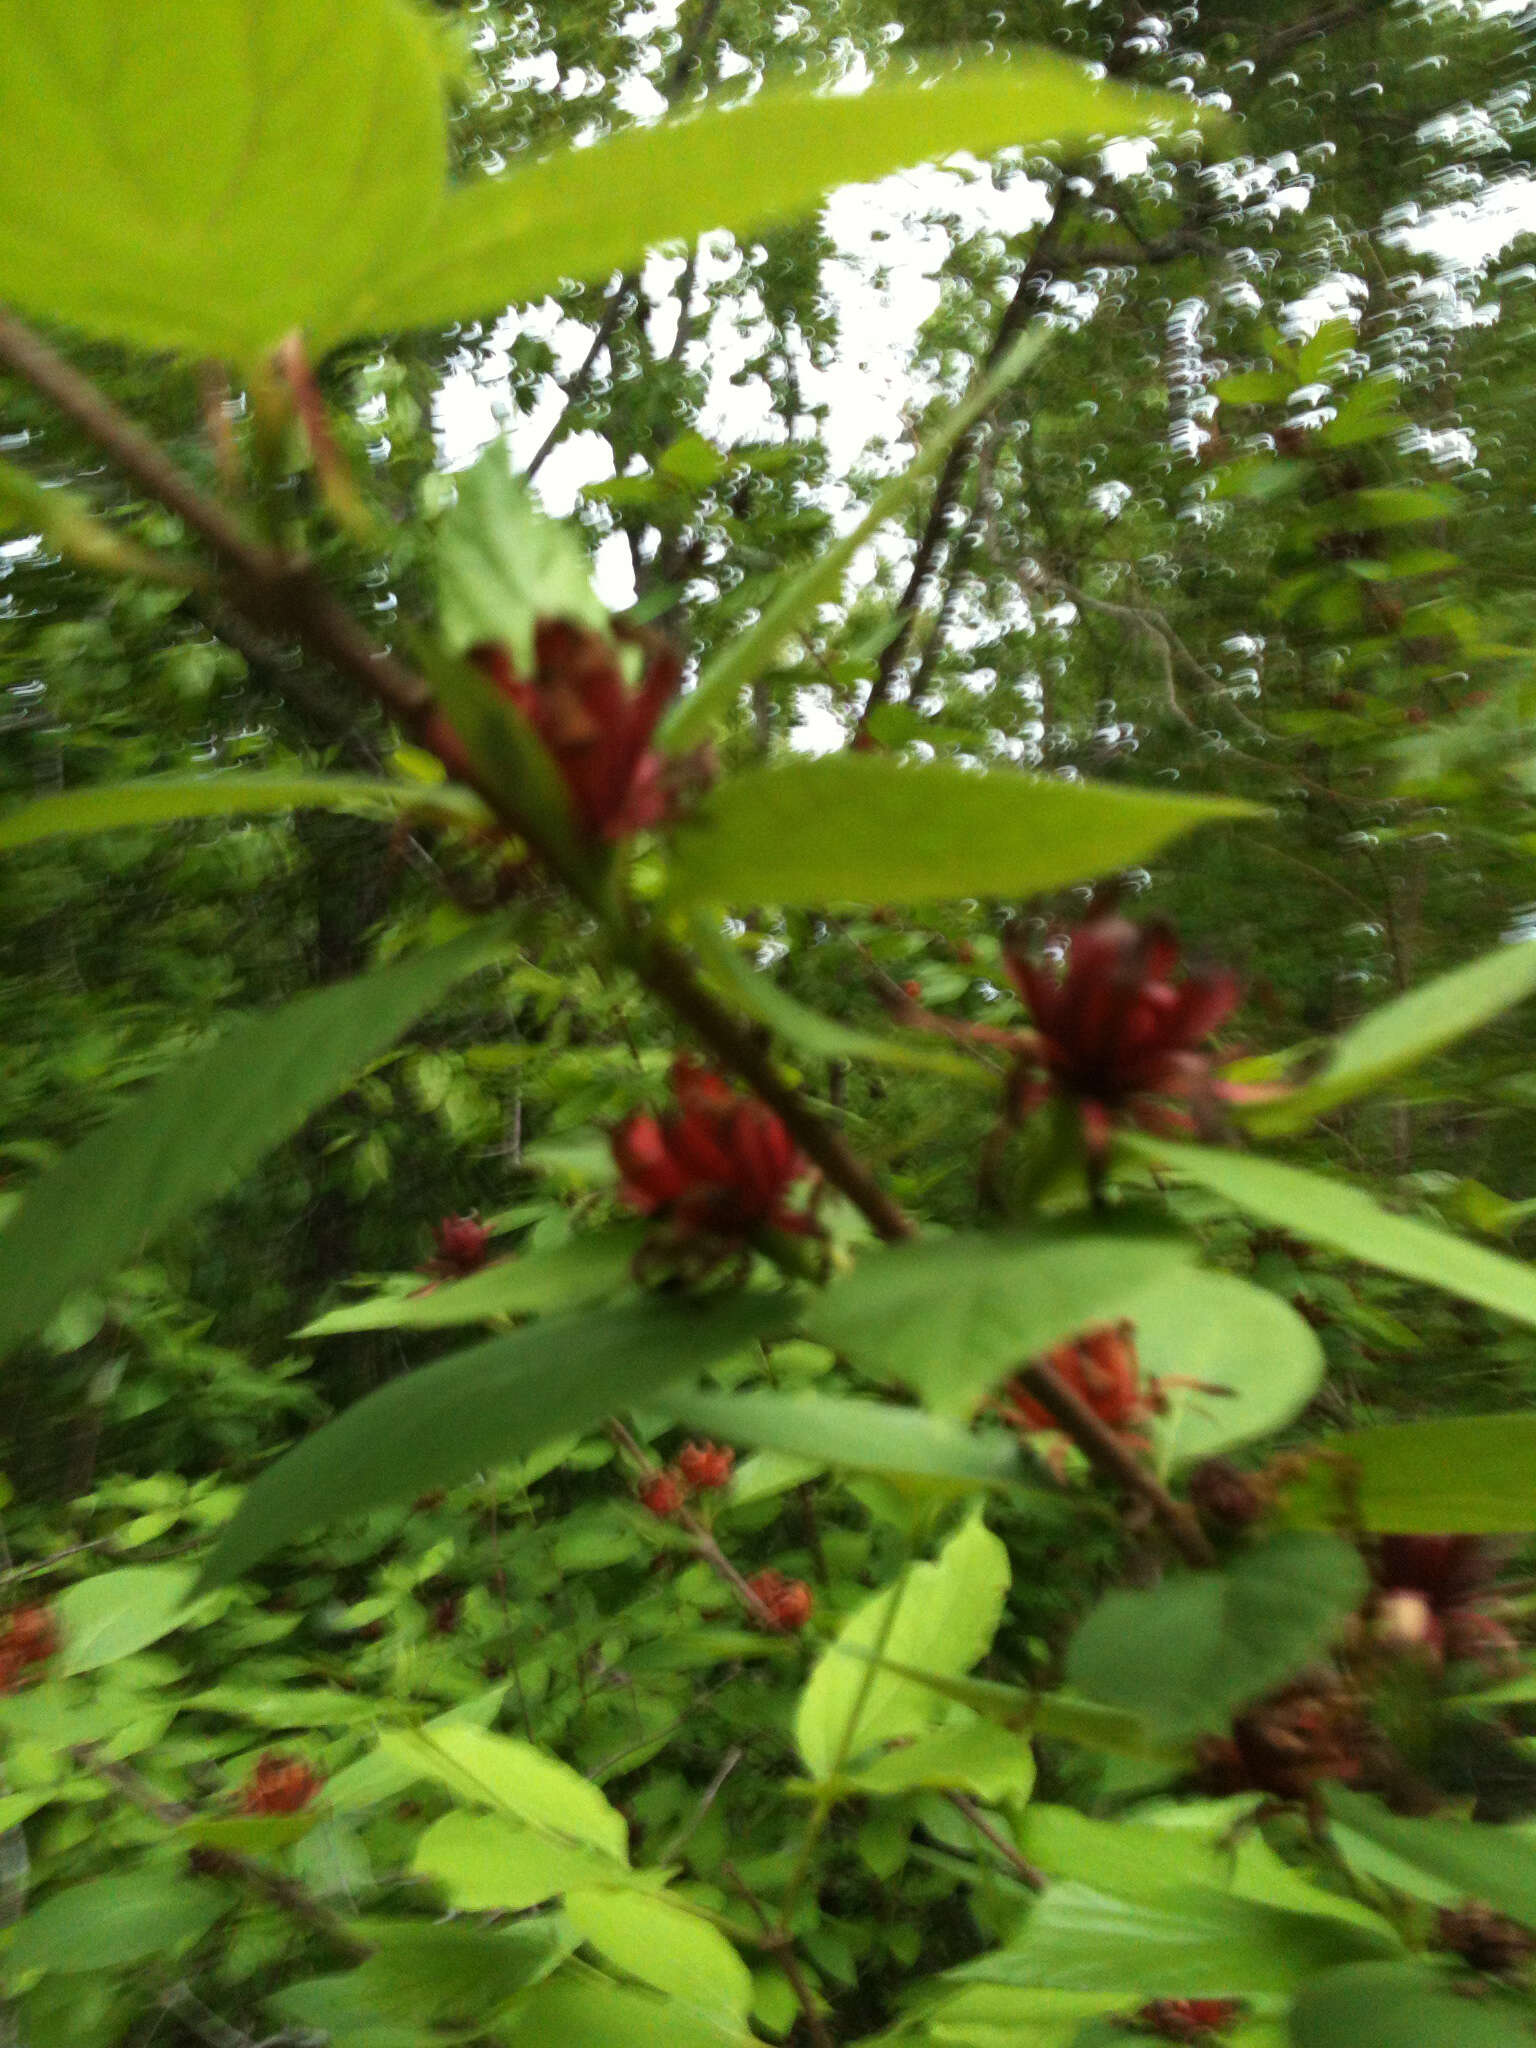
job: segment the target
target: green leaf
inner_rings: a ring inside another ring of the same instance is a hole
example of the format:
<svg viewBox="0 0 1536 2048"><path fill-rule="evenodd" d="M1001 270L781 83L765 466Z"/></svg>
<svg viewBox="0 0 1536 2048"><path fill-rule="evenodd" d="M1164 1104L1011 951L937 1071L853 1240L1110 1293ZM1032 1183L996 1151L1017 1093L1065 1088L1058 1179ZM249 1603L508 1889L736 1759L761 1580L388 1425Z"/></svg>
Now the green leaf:
<svg viewBox="0 0 1536 2048"><path fill-rule="evenodd" d="M1454 1888L1460 1899L1477 1899L1528 1925L1536 1925L1536 1844L1509 1828L1461 1820L1407 1818L1393 1813L1376 1800L1331 1786L1326 1794L1330 1815L1355 1835L1379 1846L1401 1861Z"/></svg>
<svg viewBox="0 0 1536 2048"><path fill-rule="evenodd" d="M655 1405L679 1423L720 1440L796 1454L826 1466L951 1481L964 1485L1019 1486L1021 1476L1019 1448L1015 1437L998 1430L977 1434L920 1410L812 1394L791 1396L769 1393L727 1394L701 1390L660 1399Z"/></svg>
<svg viewBox="0 0 1536 2048"><path fill-rule="evenodd" d="M1325 1647L1343 1620L1358 1609L1367 1592L1367 1573L1355 1547L1324 1535L1290 1531L1239 1557L1222 1571L1178 1575L1147 1591L1112 1591L1102 1599L1072 1639L1065 1664L1069 1685L1089 1698L1142 1716L1155 1734L1172 1742L1227 1728L1233 1712L1291 1676Z"/></svg>
<svg viewBox="0 0 1536 2048"><path fill-rule="evenodd" d="M456 1911L527 1911L575 1886L604 1882L617 1866L598 1852L536 1831L499 1816L452 1812L431 1825L418 1843L412 1867L417 1875L439 1886Z"/></svg>
<svg viewBox="0 0 1536 2048"><path fill-rule="evenodd" d="M745 2027L752 2001L752 1976L724 1934L668 1897L605 1889L573 1889L565 1895L564 1912L574 1930L621 1972L723 2022Z"/></svg>
<svg viewBox="0 0 1536 2048"><path fill-rule="evenodd" d="M348 1931L375 1951L359 1968L329 1982L350 1993L353 2009L398 2019L406 2015L424 2025L450 2026L488 2017L518 1992L547 1973L571 1944L548 1919L498 1929L368 1917L350 1922Z"/></svg>
<svg viewBox="0 0 1536 2048"><path fill-rule="evenodd" d="M1302 1411L1322 1384L1326 1360L1316 1333L1289 1304L1267 1290L1225 1273L1195 1270L1167 1277L1139 1297L1134 1310L1135 1344L1144 1379L1191 1380L1196 1386L1166 1386L1167 1411L1151 1424L1160 1467L1167 1472L1275 1433Z"/></svg>
<svg viewBox="0 0 1536 2048"><path fill-rule="evenodd" d="M1522 1322L1536 1325L1536 1271L1530 1266L1379 1206L1370 1196L1342 1182L1270 1160L1234 1152L1137 1137L1123 1137L1121 1147L1130 1156L1182 1176L1224 1197L1233 1207L1268 1224L1351 1257L1466 1298Z"/></svg>
<svg viewBox="0 0 1536 2048"><path fill-rule="evenodd" d="M0 81L0 297L36 315L141 347L250 360L299 327L338 339L335 314L409 249L436 241L435 220L445 196L446 142L438 48L427 20L399 0L339 0L319 11L304 0L158 0L154 8L123 8L114 0L32 0L7 26L7 60Z"/></svg>
<svg viewBox="0 0 1536 2048"><path fill-rule="evenodd" d="M785 640L824 601L836 597L858 551L881 526L904 513L924 481L938 470L952 447L977 419L981 418L1043 350L1049 337L1043 333L1021 336L993 369L978 376L968 394L924 442L916 458L877 493L868 511L849 532L818 552L811 562L777 584L754 625L726 645L704 669L694 690L675 704L659 728L659 744L672 753L698 742L729 711L743 687L771 666Z"/></svg>
<svg viewBox="0 0 1536 2048"><path fill-rule="evenodd" d="M506 941L492 925L446 945L300 999L231 1028L210 1050L178 1063L122 1113L92 1134L37 1183L0 1237L0 1356L44 1326L74 1290L121 1267L183 1216L221 1192L292 1132L457 982L484 965Z"/></svg>
<svg viewBox="0 0 1536 2048"><path fill-rule="evenodd" d="M1167 1889L1154 1900L1123 1899L1072 1880L1053 1884L1031 1910L1021 1935L1008 1945L950 1974L952 1980L1085 1991L1112 1991L1130 2005L1162 1997L1253 1996L1288 1993L1332 1966L1393 1952L1395 1942L1331 1916L1292 1912L1207 1888Z"/></svg>
<svg viewBox="0 0 1536 2048"><path fill-rule="evenodd" d="M190 819L320 808L384 817L421 815L472 827L490 816L481 800L461 784L408 782L386 778L234 771L206 775L163 775L125 784L90 788L40 798L0 816L0 850L9 850L55 836L93 834Z"/></svg>
<svg viewBox="0 0 1536 2048"><path fill-rule="evenodd" d="M123 1967L158 1957L201 1937L229 1907L229 1895L216 1886L153 1868L141 1868L128 1873L99 1878L58 1891L31 1908L11 1936L6 1955L7 1969L73 1972Z"/></svg>
<svg viewBox="0 0 1536 2048"><path fill-rule="evenodd" d="M489 445L471 467L454 475L456 500L437 522L436 549L440 630L450 651L458 655L484 641L504 643L519 674L532 675L534 668L534 629L540 618L561 618L608 635L610 616L593 590L587 554L572 525L542 515L527 484L513 472L507 445L499 440Z"/></svg>
<svg viewBox="0 0 1536 2048"><path fill-rule="evenodd" d="M1335 1106L1378 1088L1536 992L1536 944L1515 944L1501 947L1374 1010L1339 1040L1330 1063L1316 1077L1277 1103L1258 1106L1244 1117L1250 1128L1265 1134L1296 1131Z"/></svg>
<svg viewBox="0 0 1536 2048"><path fill-rule="evenodd" d="M982 1089L996 1090L996 1073L985 1064L916 1031L875 1033L840 1023L803 1004L775 984L768 973L749 966L734 945L724 939L713 919L700 915L690 922L695 949L738 1004L802 1052L824 1059L868 1059L887 1065L940 1073Z"/></svg>
<svg viewBox="0 0 1536 2048"><path fill-rule="evenodd" d="M713 793L696 821L680 827L672 844L667 896L674 907L700 904L817 907L842 903L916 904L972 896L1020 897L1083 881L1150 857L1172 839L1204 822L1258 816L1257 807L1232 799L1181 797L1047 778L1008 768L982 773L947 764L907 765L889 756L845 752L741 771Z"/></svg>
<svg viewBox="0 0 1536 2048"><path fill-rule="evenodd" d="M1216 381L1212 388L1217 397L1224 403L1244 405L1270 404L1286 400L1298 382L1297 377L1278 371L1249 371L1231 374Z"/></svg>
<svg viewBox="0 0 1536 2048"><path fill-rule="evenodd" d="M380 1737L380 1750L388 1757L437 1782L461 1800L491 1808L536 1831L592 1850L622 1866L628 1862L628 1824L594 1784L558 1759L521 1740L471 1726L438 1726L434 1731L389 1731Z"/></svg>
<svg viewBox="0 0 1536 2048"><path fill-rule="evenodd" d="M62 1678L109 1664L139 1651L182 1624L196 1573L191 1566L166 1565L162 1566L134 1566L96 1574L67 1587L54 1599L53 1610L62 1631L63 1645L55 1671Z"/></svg>
<svg viewBox="0 0 1536 2048"><path fill-rule="evenodd" d="M1008 1797L1027 1798L1035 1780L1034 1757L1026 1736L981 1720L946 1726L891 1750L848 1778L849 1788L865 1795L895 1796L922 1789L960 1790L992 1804Z"/></svg>
<svg viewBox="0 0 1536 2048"><path fill-rule="evenodd" d="M593 1974L584 1977L564 1971L528 1993L499 2028L498 2039L508 2048L599 2048L756 2048L756 2038L740 2027L652 1993L615 1985Z"/></svg>
<svg viewBox="0 0 1536 2048"><path fill-rule="evenodd" d="M440 325L541 297L567 280L597 280L637 266L649 249L723 228L745 234L805 214L830 190L961 150L980 152L1052 140L1071 148L1090 138L1149 132L1173 121L1188 126L1198 117L1187 104L1095 81L1085 69L1040 52L1017 60L983 59L910 69L857 95L821 95L794 84L770 85L741 108L705 111L627 130L584 149L562 149L525 166L460 187L406 260L380 267L372 292L360 293L351 311L352 330Z"/></svg>
<svg viewBox="0 0 1536 2048"><path fill-rule="evenodd" d="M1478 1999L1465 1996L1447 1976L1418 1963L1363 1962L1331 1970L1300 1988L1289 2018L1292 2048L1530 2048L1529 2006L1496 1992Z"/></svg>
<svg viewBox="0 0 1536 2048"><path fill-rule="evenodd" d="M1512 1413L1384 1425L1325 1436L1315 1443L1307 1474L1283 1496L1287 1519L1304 1527L1342 1526L1380 1533L1526 1534L1536 1529L1536 1413Z"/></svg>
<svg viewBox="0 0 1536 2048"><path fill-rule="evenodd" d="M1007 1551L978 1517L970 1517L946 1543L934 1561L912 1564L894 1585L861 1604L820 1657L802 1693L796 1715L794 1739L812 1776L828 1780L877 1744L930 1730L940 1715L930 1691L847 1652L863 1651L939 1674L962 1675L986 1653L998 1626L1010 1577Z"/></svg>
<svg viewBox="0 0 1536 2048"><path fill-rule="evenodd" d="M1135 1315L1142 1293L1186 1269L1196 1247L1166 1230L1039 1228L1027 1234L972 1233L867 1252L853 1273L835 1281L811 1302L804 1319L807 1332L873 1376L911 1386L942 1416L968 1416L1000 1379L1043 1351L1095 1322Z"/></svg>
<svg viewBox="0 0 1536 2048"><path fill-rule="evenodd" d="M703 1303L672 1304L649 1300L595 1314L550 1320L488 1341L386 1385L307 1438L263 1474L249 1491L204 1568L202 1585L223 1584L318 1520L331 1520L459 1482L477 1470L527 1454L550 1440L586 1429L608 1413L646 1399L670 1382L696 1375L754 1340L786 1335L793 1321L788 1297L747 1294Z"/></svg>
<svg viewBox="0 0 1536 2048"><path fill-rule="evenodd" d="M591 1234L547 1253L530 1253L494 1263L467 1278L405 1295L383 1294L330 1312L297 1331L298 1338L313 1338L381 1328L443 1328L512 1315L541 1314L568 1309L609 1296L630 1282L632 1261L646 1234L642 1226L623 1226Z"/></svg>

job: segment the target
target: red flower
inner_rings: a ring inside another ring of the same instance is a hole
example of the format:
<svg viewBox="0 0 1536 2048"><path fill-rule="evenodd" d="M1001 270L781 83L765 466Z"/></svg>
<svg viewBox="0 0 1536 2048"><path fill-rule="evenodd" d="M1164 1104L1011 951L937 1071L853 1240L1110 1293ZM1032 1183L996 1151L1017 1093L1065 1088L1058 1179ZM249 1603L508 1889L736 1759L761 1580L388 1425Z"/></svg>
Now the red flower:
<svg viewBox="0 0 1536 2048"><path fill-rule="evenodd" d="M5 1621L0 1631L0 1695L12 1692L32 1670L55 1654L59 1646L57 1623L46 1607L32 1606L16 1609Z"/></svg>
<svg viewBox="0 0 1536 2048"><path fill-rule="evenodd" d="M530 723L555 761L567 788L580 829L589 837L615 841L659 823L670 809L664 759L649 747L656 724L679 686L682 665L675 649L654 642L638 690L630 691L615 647L605 635L565 619L545 617L535 626L533 675L519 675L505 646L489 641L470 649L469 658Z"/></svg>
<svg viewBox="0 0 1536 2048"><path fill-rule="evenodd" d="M1357 1702L1334 1680L1321 1674L1316 1678L1300 1680L1244 1712L1233 1724L1230 1737L1206 1739L1196 1751L1206 1787L1225 1796L1254 1789L1284 1801L1306 1803L1313 1798L1315 1785L1323 1780L1351 1780L1364 1768L1366 1731Z"/></svg>
<svg viewBox="0 0 1536 2048"><path fill-rule="evenodd" d="M686 1491L682 1481L672 1471L662 1471L649 1478L638 1491L641 1504L651 1513L661 1519L667 1519L677 1514L685 1505Z"/></svg>
<svg viewBox="0 0 1536 2048"><path fill-rule="evenodd" d="M786 1210L788 1188L809 1169L780 1119L762 1103L738 1097L724 1080L681 1056L674 1064L671 1080L677 1108L659 1118L642 1112L627 1119L611 1136L612 1151L621 1173L620 1198L643 1215L666 1217L690 1231L728 1239L744 1239L763 1226L802 1233L810 1227L806 1218Z"/></svg>
<svg viewBox="0 0 1536 2048"><path fill-rule="evenodd" d="M1203 1998L1199 1999L1162 1999L1151 2002L1138 2010L1132 2023L1141 2030L1177 2042L1191 2044L1204 2043L1233 2024L1243 2010L1242 2002L1234 1999Z"/></svg>
<svg viewBox="0 0 1536 2048"><path fill-rule="evenodd" d="M1415 1653L1437 1668L1444 1661L1480 1665L1491 1674L1517 1662L1519 1650L1515 1637L1485 1606L1510 1547L1469 1535L1388 1535L1379 1541L1372 1567L1378 1590L1371 1609L1372 1636L1384 1648Z"/></svg>
<svg viewBox="0 0 1536 2048"><path fill-rule="evenodd" d="M810 1618L814 1605L814 1596L810 1587L803 1581L786 1579L776 1570L766 1569L747 1581L748 1587L766 1611L774 1627L786 1633L799 1632Z"/></svg>
<svg viewBox="0 0 1536 2048"><path fill-rule="evenodd" d="M241 1797L240 1812L248 1816L292 1815L306 1807L321 1789L323 1782L304 1761L269 1752L259 1759Z"/></svg>
<svg viewBox="0 0 1536 2048"><path fill-rule="evenodd" d="M1155 1380L1143 1387L1130 1322L1091 1330L1045 1354L1045 1363L1110 1429L1123 1430L1139 1424L1162 1409L1161 1392ZM1048 1410L1029 1394L1021 1381L1013 1380L1004 1388L1002 1413L1015 1428L1052 1431L1060 1426Z"/></svg>
<svg viewBox="0 0 1536 2048"><path fill-rule="evenodd" d="M1076 1102L1091 1155L1102 1154L1114 1124L1123 1119L1166 1126L1175 1119L1157 1109L1156 1098L1207 1098L1232 1092L1214 1080L1202 1043L1236 1009L1242 992L1237 977L1224 969L1174 978L1180 959L1179 941L1165 924L1138 927L1119 917L1099 915L1072 934L1065 973L1060 977L1015 951L1005 953L1005 964L1036 1026L1036 1038L1023 1066L1026 1077L1014 1096L1015 1113L1024 1113L1056 1093Z"/></svg>
<svg viewBox="0 0 1536 2048"><path fill-rule="evenodd" d="M464 1277L481 1269L486 1264L490 1233L478 1220L469 1216L449 1216L441 1219L434 1227L435 1257L429 1264L432 1271L446 1277Z"/></svg>
<svg viewBox="0 0 1536 2048"><path fill-rule="evenodd" d="M679 1452L676 1462L677 1470L684 1481L696 1491L718 1490L728 1486L733 1473L735 1454L732 1449L718 1447L711 1442L690 1443Z"/></svg>

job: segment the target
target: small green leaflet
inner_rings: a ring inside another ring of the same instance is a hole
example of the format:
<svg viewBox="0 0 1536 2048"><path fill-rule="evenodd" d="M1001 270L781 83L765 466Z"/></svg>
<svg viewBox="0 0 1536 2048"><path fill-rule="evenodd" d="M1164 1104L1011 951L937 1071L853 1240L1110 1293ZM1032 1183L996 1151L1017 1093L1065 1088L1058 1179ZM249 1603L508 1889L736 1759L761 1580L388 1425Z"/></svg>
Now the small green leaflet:
<svg viewBox="0 0 1536 2048"><path fill-rule="evenodd" d="M607 635L610 617L592 588L587 557L574 526L547 518L537 508L528 485L512 472L508 447L499 441L491 443L471 467L455 474L456 501L438 520L435 546L440 627L447 650L456 655L486 641L505 644L517 672L530 676L534 666L534 627L539 618L562 618Z"/></svg>
<svg viewBox="0 0 1536 2048"><path fill-rule="evenodd" d="M525 1254L494 1262L481 1271L461 1280L429 1287L420 1283L410 1294L382 1294L329 1312L296 1332L300 1339L346 1334L366 1329L452 1327L509 1315L542 1314L572 1308L618 1291L628 1282L634 1257L644 1240L644 1227L636 1225L596 1232L548 1252Z"/></svg>
<svg viewBox="0 0 1536 2048"><path fill-rule="evenodd" d="M1245 1214L1346 1255L1461 1296L1527 1324L1536 1324L1536 1268L1384 1208L1366 1194L1339 1180L1252 1155L1128 1135L1120 1140L1121 1151L1132 1158L1181 1176L1220 1195Z"/></svg>
<svg viewBox="0 0 1536 2048"><path fill-rule="evenodd" d="M500 928L489 924L451 943L300 999L232 1027L209 1050L177 1063L127 1109L94 1132L37 1182L0 1238L0 1356L43 1327L74 1291L129 1262L177 1220L221 1192L301 1124L459 981L491 960L508 943Z"/></svg>
<svg viewBox="0 0 1536 2048"><path fill-rule="evenodd" d="M1264 1135L1297 1131L1329 1109L1379 1088L1536 992L1536 943L1503 946L1372 1011L1338 1041L1330 1062L1316 1077L1275 1103L1255 1106L1243 1117L1248 1127Z"/></svg>
<svg viewBox="0 0 1536 2048"><path fill-rule="evenodd" d="M670 905L822 907L842 903L915 904L969 897L1020 897L1078 882L1150 857L1174 838L1200 824L1259 816L1256 807L1236 800L1175 796L1048 778L1008 768L982 773L947 764L906 764L887 756L847 752L746 770L730 778L673 840L666 891Z"/></svg>
<svg viewBox="0 0 1536 2048"><path fill-rule="evenodd" d="M488 823L490 815L481 799L460 784L409 782L383 778L240 771L213 775L163 775L125 784L94 787L40 798L0 816L0 850L9 850L55 836L92 834L193 819L319 808L386 817L419 815L469 827Z"/></svg>
<svg viewBox="0 0 1536 2048"><path fill-rule="evenodd" d="M696 1375L756 1341L786 1336L795 1324L789 1296L743 1293L737 1297L681 1304L644 1300L618 1308L539 1322L436 1362L379 1389L309 1436L267 1470L250 1490L203 1570L202 1587L225 1583L313 1524L414 1497L431 1488L452 1485L480 1469L526 1455L552 1439L586 1430L607 1414L648 1399L668 1383Z"/></svg>

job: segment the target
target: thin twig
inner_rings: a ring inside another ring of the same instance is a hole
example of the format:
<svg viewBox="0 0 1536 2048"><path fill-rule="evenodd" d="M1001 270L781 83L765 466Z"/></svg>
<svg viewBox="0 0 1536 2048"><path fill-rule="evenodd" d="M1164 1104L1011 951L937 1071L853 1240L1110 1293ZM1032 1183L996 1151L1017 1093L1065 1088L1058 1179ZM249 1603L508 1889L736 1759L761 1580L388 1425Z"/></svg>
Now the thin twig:
<svg viewBox="0 0 1536 2048"><path fill-rule="evenodd" d="M722 1872L739 1894L762 1926L764 1935L764 1946L775 1958L793 1989L814 2048L835 2048L835 2043L825 2024L794 1951L792 1935L781 1925L776 1925L760 1900L746 1883L732 1862L722 1863Z"/></svg>
<svg viewBox="0 0 1536 2048"><path fill-rule="evenodd" d="M971 1826L1000 1853L1023 1882L1034 1892L1045 1891L1047 1881L1044 1873L1026 1859L1017 1848L990 1823L973 1800L963 1793L951 1790L945 1796L949 1804L962 1814Z"/></svg>
<svg viewBox="0 0 1536 2048"><path fill-rule="evenodd" d="M773 1635L784 1635L786 1631L773 1612L732 1563L710 1531L686 1506L679 1506L668 1518L684 1530L692 1540L696 1553L722 1580L758 1624ZM605 1432L627 1458L642 1479L657 1477L661 1469L642 1448L623 1424L612 1417L605 1425Z"/></svg>
<svg viewBox="0 0 1536 2048"><path fill-rule="evenodd" d="M1215 1565L1216 1555L1191 1509L1175 1499L1121 1438L1100 1419L1049 1364L1038 1360L1024 1367L1018 1378L1095 1468L1149 1508L1168 1533L1182 1556L1191 1564L1203 1567Z"/></svg>
<svg viewBox="0 0 1536 2048"><path fill-rule="evenodd" d="M700 1825L729 1778L745 1757L746 1751L742 1746L735 1746L727 1751L689 1816L659 1853L656 1861L663 1866L670 1864Z"/></svg>

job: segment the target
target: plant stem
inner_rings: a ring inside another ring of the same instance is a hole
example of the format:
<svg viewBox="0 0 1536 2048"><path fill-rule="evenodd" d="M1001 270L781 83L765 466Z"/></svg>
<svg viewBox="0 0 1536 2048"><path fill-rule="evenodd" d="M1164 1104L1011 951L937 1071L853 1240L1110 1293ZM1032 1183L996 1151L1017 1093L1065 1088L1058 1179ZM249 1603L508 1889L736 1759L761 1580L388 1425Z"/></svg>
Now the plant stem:
<svg viewBox="0 0 1536 2048"><path fill-rule="evenodd" d="M795 1956L792 1937L782 1922L776 1925L762 1903L747 1885L732 1862L722 1864L722 1873L738 1892L758 1920L764 1931L764 1947L775 1956L794 1992L814 2048L835 2048L835 2044L816 2005L814 1996Z"/></svg>
<svg viewBox="0 0 1536 2048"><path fill-rule="evenodd" d="M1007 1838L990 1823L974 1801L966 1795L956 1791L945 1794L948 1803L961 1813L971 1826L1002 1855L1014 1871L1031 1890L1041 1893L1046 1887L1045 1874L1029 1862Z"/></svg>

